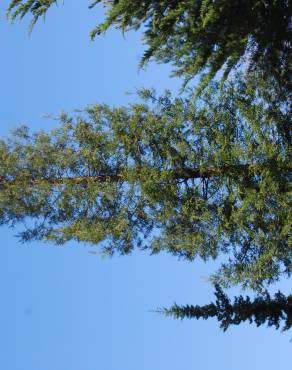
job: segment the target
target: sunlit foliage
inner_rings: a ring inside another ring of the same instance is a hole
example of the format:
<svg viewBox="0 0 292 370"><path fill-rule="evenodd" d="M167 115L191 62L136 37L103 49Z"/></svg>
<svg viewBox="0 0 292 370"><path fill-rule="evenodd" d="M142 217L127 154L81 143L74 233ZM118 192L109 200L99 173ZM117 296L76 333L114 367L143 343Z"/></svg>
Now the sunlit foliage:
<svg viewBox="0 0 292 370"><path fill-rule="evenodd" d="M10 141L0 141L0 223L13 226L18 223L27 224L20 236L24 240L43 239L61 243L72 240L99 245L107 253L128 253L135 248L147 249L153 254L163 250L189 260L200 257L204 260L226 254L228 259L211 279L222 284L242 284L254 287L277 280L281 276L290 276L292 251L289 241L291 222L289 183L291 168L289 160L289 146L281 128L288 112L257 97L252 86L230 86L221 91L215 84L197 101L191 97L173 99L169 92L160 97L150 90L141 91L142 102L125 107L112 108L106 105L96 105L88 108L74 119L62 113L59 128L49 132L30 134L28 128L19 128Z"/></svg>

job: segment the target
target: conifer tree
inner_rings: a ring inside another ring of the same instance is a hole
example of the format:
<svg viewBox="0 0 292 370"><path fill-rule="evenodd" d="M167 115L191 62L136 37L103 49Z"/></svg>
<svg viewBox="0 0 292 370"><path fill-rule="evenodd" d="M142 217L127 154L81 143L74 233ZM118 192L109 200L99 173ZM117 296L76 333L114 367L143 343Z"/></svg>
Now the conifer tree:
<svg viewBox="0 0 292 370"><path fill-rule="evenodd" d="M125 107L110 108L106 105L96 105L88 108L79 116L71 118L64 114L60 116L61 126L49 133L43 132L32 134L24 127L17 130L13 138L0 143L0 223L12 226L18 223L26 225L20 235L23 241L42 239L62 243L72 240L99 245L105 253L129 253L136 247L155 253L164 250L189 260L199 257L206 261L226 254L227 260L212 279L221 284L241 284L255 288L265 283L270 283L291 273L292 251L289 241L291 222L289 183L291 168L288 143L281 130L283 121L287 120L286 113L277 106L254 97L254 86L244 86L242 90L231 85L222 90L215 85L199 98L172 99L169 92L159 98L151 89L140 92L143 100L139 103Z"/></svg>
<svg viewBox="0 0 292 370"><path fill-rule="evenodd" d="M261 295L259 295L252 301L248 295L245 299L242 295L235 297L233 304L220 287L216 284L215 291L216 301L204 306L192 305L179 306L176 304L170 308L157 311L167 315L179 319L202 319L206 320L210 318L216 318L220 323L220 327L225 331L232 325L239 325L243 322L255 323L257 327L261 326L265 324L269 327L282 328L283 332L292 328L292 295L285 296L282 292L277 292L272 299L268 292L265 292Z"/></svg>
<svg viewBox="0 0 292 370"><path fill-rule="evenodd" d="M273 298L266 292L253 300L239 296L232 303L220 287L236 284L258 289L281 278L290 276L292 268L290 193L291 165L289 154L291 139L291 6L288 0L246 1L210 0L162 0L152 1L118 0L98 0L91 3L91 9L101 2L107 9L106 19L91 32L92 38L113 26L123 31L143 27L147 49L141 62L142 67L152 58L160 62L171 62L175 69L174 73L188 81L196 75L201 75L200 89L209 85L200 98L173 99L169 93L160 97L148 89L141 92L142 102L128 107L111 108L101 104L90 107L77 117L60 116L60 127L50 133L42 132L31 134L26 127L18 128L10 140L0 142L0 224L7 224L12 227L19 223L25 225L19 236L24 241L39 239L61 243L74 240L100 246L105 253L130 253L135 247L155 253L163 250L189 260L199 257L206 260L225 255L227 260L211 278L215 283L216 302L203 306L174 306L161 312L179 318L217 318L223 330L246 321L255 322L257 326L265 324L286 330L292 327L292 296L285 296L279 292ZM10 19L22 18L29 12L32 16L31 28L58 0L12 0L8 9ZM242 73L233 75L236 85L227 85L221 90L212 80L218 71L224 72L223 79L239 66Z"/></svg>
<svg viewBox="0 0 292 370"><path fill-rule="evenodd" d="M226 76L236 65L243 62L248 71L259 70L263 75L264 79L272 77L275 82L291 91L291 43L292 35L291 22L292 8L289 0L194 0L148 0L144 1L130 0L94 0L89 7L93 8L100 3L104 5L107 12L105 21L94 29L91 34L92 38L113 26L124 32L130 29L138 29L143 27L143 39L147 48L141 62L142 66L152 58L160 62L171 62L175 67L175 74L184 77L186 82L203 71L202 86L204 86L223 68ZM41 15L45 15L50 6L59 2L56 0L12 0L8 9L8 13L11 20L24 17L29 12L32 16L32 27Z"/></svg>

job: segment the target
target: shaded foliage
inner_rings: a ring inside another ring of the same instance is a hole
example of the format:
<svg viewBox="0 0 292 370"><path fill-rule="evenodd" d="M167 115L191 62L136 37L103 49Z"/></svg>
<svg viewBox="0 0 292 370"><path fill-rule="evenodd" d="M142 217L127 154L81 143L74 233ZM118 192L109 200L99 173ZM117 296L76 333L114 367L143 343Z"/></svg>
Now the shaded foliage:
<svg viewBox="0 0 292 370"><path fill-rule="evenodd" d="M180 306L176 304L170 308L158 310L167 316L171 316L177 319L202 319L206 320L210 318L216 318L220 323L220 327L225 331L232 325L238 325L246 321L250 323L255 323L257 327L264 325L278 329L282 326L283 332L292 328L292 295L286 296L279 291L272 298L268 292L256 297L253 301L248 295L245 299L242 295L235 297L233 303L217 284L215 290L216 301L204 306L197 306L190 305Z"/></svg>
<svg viewBox="0 0 292 370"><path fill-rule="evenodd" d="M175 74L184 77L187 81L203 71L205 74L201 81L203 87L213 78L218 71L224 69L226 75L241 61L247 66L248 71L260 70L266 78L271 76L280 85L291 86L291 20L292 8L289 0L218 0L214 1L206 0L148 0L144 1L130 0L98 0L92 2L90 7L94 8L99 3L103 4L107 10L105 21L94 29L91 34L93 38L98 34L105 32L111 26L116 27L124 32L129 30L143 28L143 39L148 48L142 58L142 66L152 58L160 62L172 62L175 67ZM32 26L38 18L46 13L50 6L59 2L56 0L12 0L8 10L11 19L21 18L28 13L32 14Z"/></svg>

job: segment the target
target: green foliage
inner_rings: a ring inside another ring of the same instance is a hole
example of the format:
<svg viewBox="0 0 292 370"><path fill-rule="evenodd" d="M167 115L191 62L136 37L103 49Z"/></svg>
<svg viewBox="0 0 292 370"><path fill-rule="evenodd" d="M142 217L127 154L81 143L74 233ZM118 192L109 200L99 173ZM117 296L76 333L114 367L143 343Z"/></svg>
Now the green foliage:
<svg viewBox="0 0 292 370"><path fill-rule="evenodd" d="M220 258L224 261L211 279L216 285L216 302L203 306L174 306L161 312L176 318L217 318L223 330L246 321L260 326L265 324L286 330L292 327L292 296L285 296L279 292L273 298L266 292L253 300L239 296L232 303L220 287L238 284L262 291L264 285L291 275L292 267L291 223L291 72L291 6L289 0L182 0L99 0L91 2L90 9L102 3L107 9L105 20L90 33L92 38L113 26L123 31L143 29L143 40L147 48L141 62L141 67L152 59L173 64L175 75L183 77L186 83L198 74L201 79L196 92L203 92L195 101L192 94L184 99L173 99L168 92L159 97L151 90L140 91L142 102L128 107L113 108L101 104L89 107L77 117L60 116L60 127L52 131L31 134L25 126L16 130L10 140L0 142L0 223L13 227L20 222L24 227L19 236L23 242L39 239L61 244L71 240L98 245L105 254L128 254L136 247L154 253L165 251L190 261L198 257L205 260ZM31 30L40 17L44 17L51 5L58 5L58 0L12 0L7 11L11 21L31 15ZM213 82L218 72L223 82L231 71L233 84L226 83L220 87Z"/></svg>
<svg viewBox="0 0 292 370"><path fill-rule="evenodd" d="M51 5L57 4L58 0L12 0L8 7L7 12L11 21L13 21L17 18L22 19L26 14L31 13L32 15L32 20L30 26L31 31L37 21L38 21L39 17L45 16L47 12Z"/></svg>
<svg viewBox="0 0 292 370"><path fill-rule="evenodd" d="M243 61L249 71L258 69L264 73L265 77L272 76L280 84L289 84L291 90L291 36L291 18L292 8L289 0L232 0L154 0L139 1L135 0L98 0L92 2L90 8L94 8L97 4L102 3L108 9L105 21L94 29L91 34L92 38L113 26L124 32L129 30L143 28L143 39L148 48L141 62L142 66L152 58L160 62L172 62L175 67L175 74L184 77L186 82L198 74L204 73L201 80L201 87L205 86L215 75L218 71L224 69L226 76L235 67ZM58 0L12 0L8 10L12 20L28 13L32 14L32 25L44 14L52 4L56 4Z"/></svg>
<svg viewBox="0 0 292 370"><path fill-rule="evenodd" d="M291 166L289 162L289 146L281 130L281 123L287 113L272 102L268 103L255 94L253 86L229 87L222 91L214 85L199 99L172 99L169 92L159 98L153 91L145 90L141 92L142 102L128 107L111 108L105 105L98 105L87 108L79 117L70 118L64 114L60 116L61 126L49 133L41 132L31 135L25 127L14 132L14 138L0 143L0 223L13 226L17 223L27 224L20 236L24 240L43 239L61 243L72 240L99 245L107 253L129 253L134 247L150 250L153 254L163 250L189 260L199 257L205 260L225 254L229 259L212 278L223 284L243 284L255 288L264 283L270 283L291 273L292 249L288 242L291 224L289 181Z"/></svg>
<svg viewBox="0 0 292 370"><path fill-rule="evenodd" d="M175 318L182 319L186 318L191 319L202 319L206 320L215 316L220 323L220 327L225 331L232 325L238 325L246 321L250 323L255 323L258 327L267 324L268 327L274 327L278 330L283 323L282 331L286 331L292 328L292 295L286 296L280 292L276 293L273 299L267 291L262 295L257 297L252 301L248 295L245 299L242 295L235 297L233 304L230 300L217 284L215 290L216 301L204 306L196 306L190 305L182 306L174 305L168 309L164 309L159 311L167 316L171 316Z"/></svg>

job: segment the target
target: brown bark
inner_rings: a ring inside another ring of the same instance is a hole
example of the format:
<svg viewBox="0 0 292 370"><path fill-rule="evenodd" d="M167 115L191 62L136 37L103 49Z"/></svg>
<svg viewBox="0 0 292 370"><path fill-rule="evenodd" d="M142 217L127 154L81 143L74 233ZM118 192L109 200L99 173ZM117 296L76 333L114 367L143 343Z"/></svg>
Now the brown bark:
<svg viewBox="0 0 292 370"><path fill-rule="evenodd" d="M203 178L209 178L219 176L231 176L238 175L251 176L255 173L260 172L265 165L258 165L239 164L235 165L226 165L217 167L189 168L169 170L169 174L170 178L183 180ZM29 179L27 182L24 178L20 182L26 183L31 186L45 183L55 185L61 184L66 182L79 183L89 182L98 183L126 181L126 177L121 174L101 174L103 175L91 176L63 177L61 178L49 178ZM0 177L0 185L10 185L15 184L19 181L16 179L11 180L1 179ZM292 165L281 166L281 170L288 171L292 170ZM156 173L160 171L154 170Z"/></svg>

